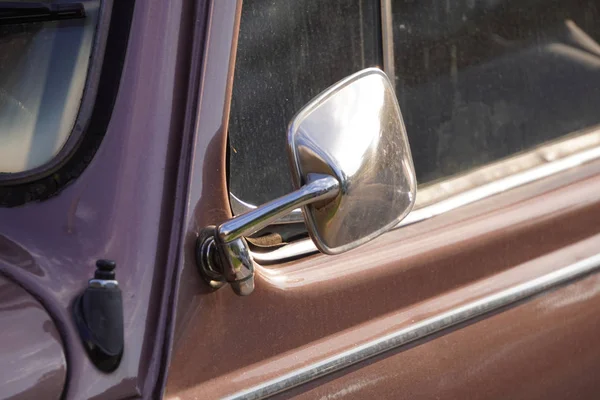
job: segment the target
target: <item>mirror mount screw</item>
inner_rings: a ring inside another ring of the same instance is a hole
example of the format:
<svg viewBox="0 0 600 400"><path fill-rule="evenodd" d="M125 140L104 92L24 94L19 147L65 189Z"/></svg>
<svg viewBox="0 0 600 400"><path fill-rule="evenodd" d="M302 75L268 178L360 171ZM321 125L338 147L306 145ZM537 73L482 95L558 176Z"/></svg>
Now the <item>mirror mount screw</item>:
<svg viewBox="0 0 600 400"><path fill-rule="evenodd" d="M214 226L208 226L201 231L196 242L196 262L200 275L211 288L217 289L229 283L232 289L236 294L244 296L250 294L254 289L254 270L253 261L247 243L243 238L239 238L229 243L220 243L217 234L217 228ZM228 257L231 253L235 253L235 257Z"/></svg>

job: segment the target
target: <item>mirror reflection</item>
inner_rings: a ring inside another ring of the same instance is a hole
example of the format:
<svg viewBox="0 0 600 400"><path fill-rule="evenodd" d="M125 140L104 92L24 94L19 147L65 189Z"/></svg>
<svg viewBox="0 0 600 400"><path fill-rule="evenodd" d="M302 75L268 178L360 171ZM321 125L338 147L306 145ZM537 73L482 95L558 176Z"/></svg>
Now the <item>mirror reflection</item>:
<svg viewBox="0 0 600 400"><path fill-rule="evenodd" d="M406 133L397 101L391 84L385 74L377 69L367 69L349 77L326 91L301 110L291 123L288 134L288 142L296 189L309 182L314 174L323 174L335 176L340 183L340 191L334 200L324 203L315 203L304 206L305 221L311 235L320 251L330 254L334 254L351 249L377 236L395 225L411 211L415 198L416 180Z"/></svg>

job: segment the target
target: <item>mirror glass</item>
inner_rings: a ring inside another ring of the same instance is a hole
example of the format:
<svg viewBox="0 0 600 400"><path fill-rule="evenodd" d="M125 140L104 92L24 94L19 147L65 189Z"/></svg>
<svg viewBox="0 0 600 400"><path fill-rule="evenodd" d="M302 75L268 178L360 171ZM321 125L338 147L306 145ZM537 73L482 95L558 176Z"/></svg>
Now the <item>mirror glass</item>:
<svg viewBox="0 0 600 400"><path fill-rule="evenodd" d="M336 177L340 184L340 192L334 200L303 206L304 218L311 237L320 251L329 254L336 254L353 248L372 239L396 225L408 214L414 205L416 194L416 179L406 132L400 110L392 85L385 74L379 69L371 68L359 72L341 81L318 96L298 113L291 121L288 132L288 147L295 189L299 188L319 175L327 174Z"/></svg>

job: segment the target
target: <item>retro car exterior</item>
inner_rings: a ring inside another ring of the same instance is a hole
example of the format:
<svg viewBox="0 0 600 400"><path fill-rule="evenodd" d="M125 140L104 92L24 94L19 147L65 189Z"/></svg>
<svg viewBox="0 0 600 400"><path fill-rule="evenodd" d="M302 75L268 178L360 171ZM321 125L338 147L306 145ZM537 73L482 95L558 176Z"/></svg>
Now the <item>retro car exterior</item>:
<svg viewBox="0 0 600 400"><path fill-rule="evenodd" d="M592 122L578 133L448 177L419 188L416 207L404 225L355 250L334 256L317 255L306 240L290 254L255 250L256 290L242 298L226 287L211 290L197 271L196 238L203 227L218 224L232 217L227 171L228 134L238 38L243 7L242 1L104 1L113 21L104 21L106 53L101 70L95 77L98 90L78 137L71 150L30 172L0 174L0 338L1 359L0 398L165 398L170 399L291 397L306 398L597 398L600 386L595 372L600 364L599 312L600 280L595 272L600 268L600 132ZM100 371L89 356L72 312L75 301L86 289L99 259L114 260L122 299L124 350L117 369L108 373ZM585 70L600 74L593 48L585 53ZM391 2L381 1L384 22ZM413 151L418 175L420 153Z"/></svg>

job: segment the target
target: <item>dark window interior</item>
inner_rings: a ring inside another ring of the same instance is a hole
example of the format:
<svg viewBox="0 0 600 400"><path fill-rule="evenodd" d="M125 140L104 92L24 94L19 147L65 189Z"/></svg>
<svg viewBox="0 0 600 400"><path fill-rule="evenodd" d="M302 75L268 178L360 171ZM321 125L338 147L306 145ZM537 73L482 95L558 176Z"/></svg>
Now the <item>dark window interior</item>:
<svg viewBox="0 0 600 400"><path fill-rule="evenodd" d="M396 87L411 146L417 177L420 184L463 172L584 128L600 123L598 108L600 101L600 2L593 0L496 0L443 2L434 0L392 0Z"/></svg>
<svg viewBox="0 0 600 400"><path fill-rule="evenodd" d="M406 124L419 185L458 174L600 123L600 13L598 0L391 0L392 7L395 86ZM229 129L230 151L230 192L245 202L257 205L291 191L285 142L287 124L296 112L315 95L340 79L368 66L382 66L382 57L379 1L244 0L243 5Z"/></svg>
<svg viewBox="0 0 600 400"><path fill-rule="evenodd" d="M252 204L259 204L287 193L292 189L286 150L286 127L294 114L316 95L342 78L368 66L382 66L381 55L380 11L378 1L366 0L324 1L304 0L244 0L242 10L229 128L230 188L233 194Z"/></svg>

